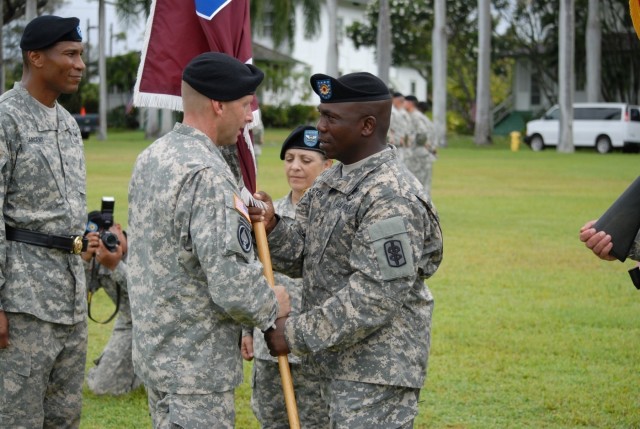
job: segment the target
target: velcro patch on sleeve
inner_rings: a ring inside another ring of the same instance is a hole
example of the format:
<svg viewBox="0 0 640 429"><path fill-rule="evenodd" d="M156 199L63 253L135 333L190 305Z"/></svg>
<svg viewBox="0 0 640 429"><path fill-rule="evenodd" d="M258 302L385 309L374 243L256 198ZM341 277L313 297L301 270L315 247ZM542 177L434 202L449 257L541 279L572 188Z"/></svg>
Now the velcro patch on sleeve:
<svg viewBox="0 0 640 429"><path fill-rule="evenodd" d="M385 281L413 275L415 271L411 243L402 217L398 216L380 221L372 225L368 228L372 248L374 249L382 277Z"/></svg>

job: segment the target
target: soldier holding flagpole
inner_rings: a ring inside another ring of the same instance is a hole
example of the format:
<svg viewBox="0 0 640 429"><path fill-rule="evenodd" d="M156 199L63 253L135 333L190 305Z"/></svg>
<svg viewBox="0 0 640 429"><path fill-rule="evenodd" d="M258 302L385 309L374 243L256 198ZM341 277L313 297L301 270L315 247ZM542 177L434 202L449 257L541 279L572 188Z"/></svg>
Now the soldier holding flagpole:
<svg viewBox="0 0 640 429"><path fill-rule="evenodd" d="M190 61L183 72L182 93L184 120L140 154L136 161L129 188L130 301L133 320L133 358L135 371L145 384L154 428L172 428L176 425L186 428L233 428L235 419L234 388L242 382L242 362L240 351L241 325L255 326L264 331L273 326L276 319L290 312L289 296L281 285L270 288L254 256L249 217L235 179L218 147L232 145L252 118L251 103L254 93L264 76L255 66L244 64L226 54L209 52L202 54Z"/></svg>

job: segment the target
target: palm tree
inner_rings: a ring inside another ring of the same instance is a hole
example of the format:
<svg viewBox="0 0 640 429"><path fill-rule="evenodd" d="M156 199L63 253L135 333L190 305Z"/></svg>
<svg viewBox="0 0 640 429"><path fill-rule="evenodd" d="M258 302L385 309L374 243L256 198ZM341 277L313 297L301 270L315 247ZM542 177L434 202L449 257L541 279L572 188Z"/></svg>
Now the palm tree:
<svg viewBox="0 0 640 429"><path fill-rule="evenodd" d="M588 15L586 33L586 79L587 101L594 102L599 101L601 89L601 26L599 10L600 0L589 0L588 7Z"/></svg>
<svg viewBox="0 0 640 429"><path fill-rule="evenodd" d="M490 0L478 0L478 53L477 74L476 97L476 110L474 140L477 145L491 144L491 118L490 114L491 102L490 79L491 43L491 18L490 9L491 5Z"/></svg>
<svg viewBox="0 0 640 429"><path fill-rule="evenodd" d="M574 152L573 134L572 130L573 126L574 72L575 66L575 17L574 13L575 7L574 0L560 0L559 39L558 59L559 65L559 94L560 116L560 129L559 140L556 151L568 153Z"/></svg>
<svg viewBox="0 0 640 429"><path fill-rule="evenodd" d="M329 40L327 48L327 66L325 72L331 76L337 76L339 71L338 59L339 57L339 45L337 37L337 33L335 26L338 20L337 13L337 0L326 0L327 8L327 17L328 21L334 28L329 31Z"/></svg>
<svg viewBox="0 0 640 429"><path fill-rule="evenodd" d="M388 85L389 83L389 72L391 65L391 21L388 0L379 0L379 14L377 36L377 55L378 77Z"/></svg>
<svg viewBox="0 0 640 429"><path fill-rule="evenodd" d="M447 40L446 17L446 0L435 0L434 9L434 13L435 17L432 35L432 70L433 80L432 84L433 92L433 118L436 142L438 146L446 146L446 115L447 95L446 91L447 85Z"/></svg>

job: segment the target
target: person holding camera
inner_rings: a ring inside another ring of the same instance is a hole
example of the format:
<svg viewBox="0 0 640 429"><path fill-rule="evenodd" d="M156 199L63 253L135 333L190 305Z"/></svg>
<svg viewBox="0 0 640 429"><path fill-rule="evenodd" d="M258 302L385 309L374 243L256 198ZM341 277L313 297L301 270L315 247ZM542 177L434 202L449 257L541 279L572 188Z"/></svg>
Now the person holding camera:
<svg viewBox="0 0 640 429"><path fill-rule="evenodd" d="M127 286L127 272L126 259L128 247L126 234L120 224L116 223L106 229L104 223L101 212L95 211L88 215L88 225L95 225L95 232L89 232L85 235L89 243L87 251L81 255L85 263L85 271L88 290L93 294L101 287L113 302L118 316L114 325L111 336L100 357L94 360L95 366L90 369L87 376L87 385L94 394L101 395L107 394L114 395L120 395L125 394L138 387L141 383L140 379L135 375L132 358L132 319Z"/></svg>
<svg viewBox="0 0 640 429"><path fill-rule="evenodd" d="M87 323L85 279L81 257L86 217L86 173L82 138L76 121L57 101L59 95L77 92L84 70L82 37L78 19L44 15L31 20L26 26L20 41L22 56L22 79L0 97L0 198L3 212L0 221L0 423L3 428L29 427L77 428L80 424L87 341Z"/></svg>
<svg viewBox="0 0 640 429"><path fill-rule="evenodd" d="M184 111L183 121L175 125L172 131L154 142L137 157L129 187L129 290L133 320L133 358L135 371L147 387L148 403L154 428L192 427L213 428L233 428L235 420L234 392L243 377L240 349L242 326L255 326L264 331L273 326L277 318L290 313L289 297L283 286L270 287L254 254L248 210L242 201L236 179L222 155L220 147L233 145L242 131L253 119L251 104L254 92L265 76L259 69L222 53L206 52L192 59L183 71L181 91Z"/></svg>

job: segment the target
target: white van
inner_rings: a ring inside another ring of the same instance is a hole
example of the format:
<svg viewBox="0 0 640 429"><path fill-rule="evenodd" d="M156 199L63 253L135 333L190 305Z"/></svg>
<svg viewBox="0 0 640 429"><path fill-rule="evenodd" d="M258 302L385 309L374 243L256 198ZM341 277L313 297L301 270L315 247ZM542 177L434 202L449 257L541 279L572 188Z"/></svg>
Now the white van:
<svg viewBox="0 0 640 429"><path fill-rule="evenodd" d="M572 106L574 111L573 132L574 147L594 147L600 153L608 153L614 148L622 148L630 146L640 146L640 107L623 103L576 103ZM559 120L560 114L559 106L555 105L544 114L542 118L528 122L526 126L525 142L535 151L543 150L547 146L554 146L558 144L560 128Z"/></svg>

